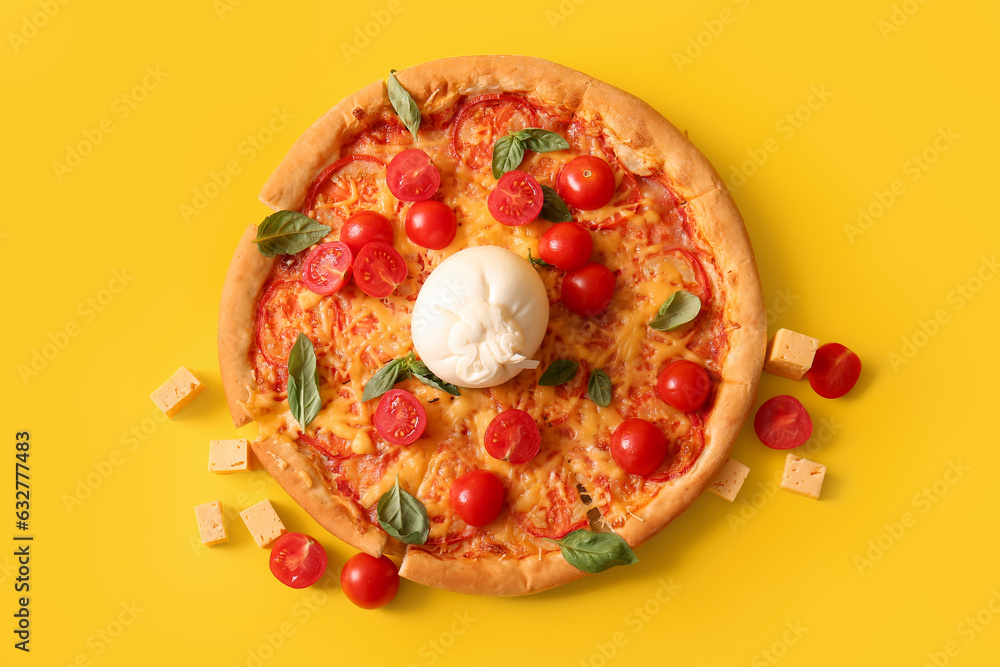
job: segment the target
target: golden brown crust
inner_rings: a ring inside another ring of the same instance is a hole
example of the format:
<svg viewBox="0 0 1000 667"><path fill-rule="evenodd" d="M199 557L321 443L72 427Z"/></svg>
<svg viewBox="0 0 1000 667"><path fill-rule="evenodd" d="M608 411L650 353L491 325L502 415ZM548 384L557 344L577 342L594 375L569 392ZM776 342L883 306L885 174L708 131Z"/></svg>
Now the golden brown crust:
<svg viewBox="0 0 1000 667"><path fill-rule="evenodd" d="M239 403L248 399L248 390L253 384L249 354L255 328L257 299L261 289L274 264L274 258L264 257L252 242L256 235L256 225L250 225L245 231L236 248L226 276L221 294L218 329L218 350L221 374L225 395L234 425L240 427L252 420Z"/></svg>

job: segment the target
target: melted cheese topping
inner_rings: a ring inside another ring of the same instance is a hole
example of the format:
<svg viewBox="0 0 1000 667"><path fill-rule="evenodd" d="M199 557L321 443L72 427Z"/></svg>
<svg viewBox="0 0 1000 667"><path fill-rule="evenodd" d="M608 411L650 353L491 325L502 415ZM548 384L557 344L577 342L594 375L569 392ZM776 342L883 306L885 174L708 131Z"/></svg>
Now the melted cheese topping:
<svg viewBox="0 0 1000 667"><path fill-rule="evenodd" d="M303 253L278 263L261 297L257 342L250 351L258 387L247 407L260 424L260 438L280 438L296 443L322 474L331 492L348 500L360 521L376 523L375 503L399 475L401 485L424 503L432 520L428 549L443 554L489 554L522 558L554 547L540 537L557 537L587 524L587 510L598 507L603 523L616 528L643 509L662 487L692 466L702 448L701 417L681 414L655 396L656 375L667 361L682 357L704 364L713 374L724 349L722 296L716 292L714 266L691 233L684 210L659 176L638 177L625 171L608 152L597 128L538 113L537 124L569 138L571 150L541 155L530 153L520 167L552 187L560 167L578 154L591 153L606 158L617 171L618 191L609 206L576 217L594 230L595 258L616 273L615 293L608 311L596 318L581 318L558 304L560 271L539 268L551 307L547 331L535 356L542 365L488 389L465 389L457 398L409 379L396 386L412 392L427 409L426 434L408 448L388 444L370 424L376 401L361 403L364 384L383 364L412 350L410 327L414 301L432 269L463 248L486 245L503 247L522 257L537 253L538 238L550 224L539 220L517 228L500 224L488 213L487 196L495 183L488 165L475 169L456 157L449 127L421 129L419 147L429 154L443 176L439 196L455 210L459 226L454 242L442 251L427 250L408 241L402 223L409 205L396 200L384 185L384 172L375 162L356 160L332 175L307 214L333 227L326 240L337 240L342 220L357 210L374 209L389 217L395 228L394 245L406 260L408 277L390 296L378 300L365 295L352 283L328 298L312 294L300 283ZM671 451L661 469L647 478L626 474L613 462L609 450L610 433L624 418L641 417L657 424L671 441ZM286 404L284 360L297 331L304 331L314 343L319 363L322 410L303 435ZM466 526L450 507L447 488L458 475L475 467L491 470L504 480L508 498L501 518L479 530ZM489 457L483 446L486 427L500 411L513 407L528 411L540 426L542 449L533 460L518 467ZM412 144L394 116L384 116L344 148L344 154L363 153L386 161ZM658 332L645 326L668 297L681 288L701 296L702 316L672 332ZM538 386L538 377L553 360L578 359L581 369L573 379L559 387ZM585 396L589 371L604 368L613 382L611 407L600 408ZM591 503L580 500L581 486Z"/></svg>

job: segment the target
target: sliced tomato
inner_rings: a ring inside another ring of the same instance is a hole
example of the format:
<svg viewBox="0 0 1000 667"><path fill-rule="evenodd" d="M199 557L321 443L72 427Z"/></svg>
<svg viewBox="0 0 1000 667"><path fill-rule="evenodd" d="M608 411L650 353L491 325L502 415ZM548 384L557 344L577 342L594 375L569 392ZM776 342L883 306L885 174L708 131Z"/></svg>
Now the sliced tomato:
<svg viewBox="0 0 1000 667"><path fill-rule="evenodd" d="M424 151L415 148L402 151L390 160L386 170L386 179L388 187L395 197L403 201L415 202L429 199L437 190L441 181L440 173L428 155Z"/></svg>
<svg viewBox="0 0 1000 667"><path fill-rule="evenodd" d="M376 241L380 241L391 245L394 237L392 225L386 217L375 211L365 210L351 215L344 223L340 231L340 241L346 244L351 249L352 255L356 256L364 245Z"/></svg>
<svg viewBox="0 0 1000 667"><path fill-rule="evenodd" d="M536 422L527 411L512 408L503 411L494 418L487 427L484 445L488 453L493 457L514 464L523 464L532 459L539 452L541 439L540 432Z"/></svg>
<svg viewBox="0 0 1000 667"><path fill-rule="evenodd" d="M300 211L307 214L311 211L316 210L316 219L322 222L328 219L332 215L344 220L357 211L373 208L385 181L385 162L375 157L364 154L350 154L329 165L311 185Z"/></svg>
<svg viewBox="0 0 1000 667"><path fill-rule="evenodd" d="M308 289L317 294L324 295L329 295L340 290L350 277L351 265L353 258L351 249L344 243L338 241L320 244L313 248L307 256L303 265L303 281Z"/></svg>
<svg viewBox="0 0 1000 667"><path fill-rule="evenodd" d="M475 170L491 163L493 147L496 140L511 131L522 129L536 125L536 112L531 103L519 95L504 93L483 96L465 101L452 127L452 144L455 155Z"/></svg>
<svg viewBox="0 0 1000 667"><path fill-rule="evenodd" d="M556 482L547 486L546 502L541 502L534 508L527 512L514 513L515 521L525 530L531 534L541 538L559 539L572 531L589 525L585 510L575 484Z"/></svg>
<svg viewBox="0 0 1000 667"><path fill-rule="evenodd" d="M488 199L488 207L494 218L503 224L517 226L526 224L537 218L544 202L544 196L540 185L534 177L526 172L518 170L511 170L504 174L490 193Z"/></svg>
<svg viewBox="0 0 1000 667"><path fill-rule="evenodd" d="M373 423L379 434L391 444L405 446L412 444L422 435L426 427L427 419L426 410L417 398L412 394L404 390L392 389L381 396L376 410L373 416Z"/></svg>
<svg viewBox="0 0 1000 667"><path fill-rule="evenodd" d="M328 563L327 555L324 548L312 537L302 533L290 532L279 537L272 546L270 557L270 570L279 581L292 588L301 589L316 583L326 571Z"/></svg>
<svg viewBox="0 0 1000 667"><path fill-rule="evenodd" d="M768 447L781 450L794 448L806 442L812 434L813 426L811 419L806 409L798 399L788 395L780 395L770 399L761 405L755 416L754 429L759 439Z"/></svg>
<svg viewBox="0 0 1000 667"><path fill-rule="evenodd" d="M809 382L816 393L825 398L837 398L844 395L854 387L860 375L862 366L859 356L842 344L836 343L827 343L820 347L816 352L813 363L807 374Z"/></svg>
<svg viewBox="0 0 1000 667"><path fill-rule="evenodd" d="M407 269L405 261L398 251L388 244L380 242L373 242L365 245L358 254L354 262L354 278L361 290L370 296L381 298L390 295L395 289L407 276Z"/></svg>
<svg viewBox="0 0 1000 667"><path fill-rule="evenodd" d="M457 478L449 489L449 499L452 506L461 519L470 526L479 527L486 526L498 517L503 507L505 490L502 482L498 476L491 471L479 469L470 471Z"/></svg>
<svg viewBox="0 0 1000 667"><path fill-rule="evenodd" d="M298 322L303 314L298 302L298 298L304 284L300 280L273 282L260 298L255 326L256 339L258 347L268 362L275 366L283 368L289 353L299 333Z"/></svg>

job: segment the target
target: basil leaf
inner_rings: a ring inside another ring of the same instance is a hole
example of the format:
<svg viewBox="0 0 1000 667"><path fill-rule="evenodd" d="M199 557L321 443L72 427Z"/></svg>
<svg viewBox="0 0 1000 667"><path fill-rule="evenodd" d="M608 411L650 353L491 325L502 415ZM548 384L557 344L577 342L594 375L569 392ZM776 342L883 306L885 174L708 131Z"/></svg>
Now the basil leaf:
<svg viewBox="0 0 1000 667"><path fill-rule="evenodd" d="M492 167L492 171L494 178L498 179L505 173L517 168L520 164L523 158L525 149L525 143L512 134L508 134L496 141L493 148Z"/></svg>
<svg viewBox="0 0 1000 667"><path fill-rule="evenodd" d="M538 217L551 222L568 222L572 221L572 215L569 208L554 189L546 185L542 185L543 197L543 205Z"/></svg>
<svg viewBox="0 0 1000 667"><path fill-rule="evenodd" d="M684 290L679 290L671 295L660 308L657 315L647 324L652 328L663 331L671 331L684 324L693 320L699 313L702 305L699 297Z"/></svg>
<svg viewBox="0 0 1000 667"><path fill-rule="evenodd" d="M377 503L377 512L379 523L384 530L391 536L407 544L424 544L427 540L429 532L429 519L424 505L412 495L401 489L397 473L394 486L380 497Z"/></svg>
<svg viewBox="0 0 1000 667"><path fill-rule="evenodd" d="M417 142L418 132L422 119L418 106L408 92L404 89L395 76L396 70L390 70L390 75L386 81L388 96L393 108L413 137L414 141Z"/></svg>
<svg viewBox="0 0 1000 667"><path fill-rule="evenodd" d="M611 381L608 375L604 370L599 369L595 369L591 371L588 383L588 395L592 401L601 407L609 407L612 397L612 386Z"/></svg>
<svg viewBox="0 0 1000 667"><path fill-rule="evenodd" d="M558 134L550 131L539 128L526 128L519 133L526 136L524 142L527 148L536 152L548 152L568 149L569 145L568 141Z"/></svg>
<svg viewBox="0 0 1000 667"><path fill-rule="evenodd" d="M461 396L459 388L455 385L444 381L433 373L423 374L413 371L412 376L424 384L434 388L438 389L454 396Z"/></svg>
<svg viewBox="0 0 1000 667"><path fill-rule="evenodd" d="M292 414L303 430L318 415L321 405L321 400L318 388L318 373L316 357L312 343L307 336L300 332L289 354L287 365L288 374L287 393L289 406Z"/></svg>
<svg viewBox="0 0 1000 667"><path fill-rule="evenodd" d="M397 381L400 373L404 368L405 364L405 358L401 358L391 361L373 375L365 384L362 397L362 401L367 401L381 396L392 388Z"/></svg>
<svg viewBox="0 0 1000 667"><path fill-rule="evenodd" d="M529 248L527 261L533 266L552 267L555 265L553 265L539 258L534 257Z"/></svg>
<svg viewBox="0 0 1000 667"><path fill-rule="evenodd" d="M331 227L320 223L299 212L284 210L270 215L258 225L256 237L253 241L264 256L271 257L281 254L296 254L321 240L331 231Z"/></svg>
<svg viewBox="0 0 1000 667"><path fill-rule="evenodd" d="M579 364L577 361L562 359L558 359L553 361L539 379L538 384L542 386L556 386L561 385L571 380L575 377Z"/></svg>
<svg viewBox="0 0 1000 667"><path fill-rule="evenodd" d="M604 533L578 528L559 540L549 540L558 544L563 557L569 564L584 572L595 574L615 566L635 564L638 558L623 538L615 533Z"/></svg>

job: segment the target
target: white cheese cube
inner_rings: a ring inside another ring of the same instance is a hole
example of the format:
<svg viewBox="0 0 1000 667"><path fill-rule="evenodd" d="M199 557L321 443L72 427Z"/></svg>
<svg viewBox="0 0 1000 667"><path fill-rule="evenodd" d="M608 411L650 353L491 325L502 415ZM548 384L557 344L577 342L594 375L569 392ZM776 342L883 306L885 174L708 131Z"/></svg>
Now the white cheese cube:
<svg viewBox="0 0 1000 667"><path fill-rule="evenodd" d="M729 458L724 464L708 487L709 491L729 502L733 502L745 481L750 468L735 459Z"/></svg>
<svg viewBox="0 0 1000 667"><path fill-rule="evenodd" d="M194 508L201 540L207 547L230 541L224 522L221 501L214 501L209 503L195 506Z"/></svg>
<svg viewBox="0 0 1000 667"><path fill-rule="evenodd" d="M226 473L249 470L248 439L231 439L229 440L210 440L208 468L209 472Z"/></svg>
<svg viewBox="0 0 1000 667"><path fill-rule="evenodd" d="M766 372L793 380L800 380L811 367L814 359L815 353L819 346L819 340L787 329L779 329L769 343L764 368Z"/></svg>
<svg viewBox="0 0 1000 667"><path fill-rule="evenodd" d="M204 390L204 386L198 378L193 375L188 369L181 367L164 383L149 396L158 408L163 411L166 416L171 418Z"/></svg>
<svg viewBox="0 0 1000 667"><path fill-rule="evenodd" d="M287 531L274 509L269 500L266 499L239 513L240 516L259 547L267 547L276 539Z"/></svg>
<svg viewBox="0 0 1000 667"><path fill-rule="evenodd" d="M787 456L782 480L780 488L813 499L819 498L826 472L826 466L789 453Z"/></svg>

